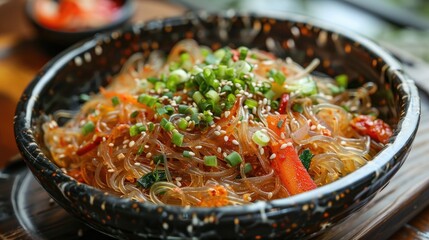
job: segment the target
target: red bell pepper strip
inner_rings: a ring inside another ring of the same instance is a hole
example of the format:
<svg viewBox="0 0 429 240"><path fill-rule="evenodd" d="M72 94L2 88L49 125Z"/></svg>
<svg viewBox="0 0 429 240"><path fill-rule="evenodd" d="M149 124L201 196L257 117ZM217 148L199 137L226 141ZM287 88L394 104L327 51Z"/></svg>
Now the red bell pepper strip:
<svg viewBox="0 0 429 240"><path fill-rule="evenodd" d="M291 195L297 194L317 188L317 186L314 182L299 158L297 152L291 143L292 143L292 139L281 139L276 142L271 142L270 148L275 156L272 160L271 165L280 178L283 185ZM269 115L267 118L268 127L280 136L284 125L286 122L287 115ZM283 120L282 126L278 127Z"/></svg>
<svg viewBox="0 0 429 240"><path fill-rule="evenodd" d="M279 106L278 112L281 114L285 114L286 112L287 107L289 100L289 94L285 93L284 92L281 96Z"/></svg>
<svg viewBox="0 0 429 240"><path fill-rule="evenodd" d="M384 144L386 144L393 133L392 130L389 125L382 120L381 119L377 119L373 116L367 115L360 115L354 118L353 118L350 124L353 128L361 134L363 135L367 135L374 140L380 142Z"/></svg>

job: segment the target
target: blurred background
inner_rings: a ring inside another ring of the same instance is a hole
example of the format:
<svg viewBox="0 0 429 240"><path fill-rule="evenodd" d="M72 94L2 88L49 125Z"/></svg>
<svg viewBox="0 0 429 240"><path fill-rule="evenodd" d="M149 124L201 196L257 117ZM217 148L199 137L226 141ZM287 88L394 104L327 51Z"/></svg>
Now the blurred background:
<svg viewBox="0 0 429 240"><path fill-rule="evenodd" d="M134 0L134 11L130 23L134 22L183 14L184 12L203 9L209 11L221 11L231 9L266 13L273 12L284 14L295 13L306 15L352 30L368 37L387 47L393 48L429 62L429 1L425 0L288 0L214 0ZM39 37L24 10L27 0L0 0L0 97L1 115L0 134L0 152L6 160L17 153L13 137L12 125L15 105L24 88L44 64L64 47L57 48L52 43L45 44ZM51 0L42 0L44 1L59 2ZM0 160L0 166L5 163ZM115 2L122 2L118 0L111 0Z"/></svg>

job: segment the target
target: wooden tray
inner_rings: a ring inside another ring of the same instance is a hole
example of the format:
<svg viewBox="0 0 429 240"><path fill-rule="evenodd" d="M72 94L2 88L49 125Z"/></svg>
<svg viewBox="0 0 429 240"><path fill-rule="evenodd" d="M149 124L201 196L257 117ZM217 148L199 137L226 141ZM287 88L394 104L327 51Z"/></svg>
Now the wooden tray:
<svg viewBox="0 0 429 240"><path fill-rule="evenodd" d="M429 175L427 171L429 164L425 156L429 139L429 83L426 78L429 74L429 66L419 60L392 49L403 61L408 73L415 79L421 90L422 107L421 122L413 147L407 160L385 189L380 192L370 203L357 212L348 217L345 221L335 226L328 232L318 237L318 239L386 239L401 228L408 221L427 206L429 197ZM33 177L22 161L18 160L0 172L0 239L74 239L78 238L83 239L104 239L108 237L88 227L71 216L51 200L49 196Z"/></svg>

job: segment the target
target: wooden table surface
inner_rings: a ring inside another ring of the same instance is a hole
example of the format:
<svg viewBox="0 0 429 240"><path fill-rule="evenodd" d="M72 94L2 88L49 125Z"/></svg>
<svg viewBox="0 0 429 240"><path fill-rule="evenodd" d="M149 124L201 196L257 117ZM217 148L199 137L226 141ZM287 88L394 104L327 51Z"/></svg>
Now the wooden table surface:
<svg viewBox="0 0 429 240"><path fill-rule="evenodd" d="M10 158L18 153L14 140L13 129L13 119L15 107L24 88L31 80L35 74L53 55L41 48L35 32L25 18L23 8L25 0L0 0L0 110L1 117L0 132L0 169L5 166ZM330 233L323 235L321 239L343 239L363 237L367 238L373 236L377 239L388 238L397 240L408 239L429 239L429 208L425 208L426 204L422 196L429 196L429 179L426 168L422 170L416 178L420 181L428 181L423 184L410 184L409 188L391 193L388 189L390 185L401 184L392 182L388 187L381 192L380 196L370 203L369 209L376 207L379 212L378 216L367 216L361 211L353 216L354 220L342 224ZM149 0L136 0L137 6L133 21L137 21L179 15L186 10L182 7L165 1ZM420 151L420 155L413 150L410 156L417 158L425 153L426 147L416 146ZM417 161L409 163L407 161L403 168L419 168ZM429 122L429 114L422 116L422 121ZM425 132L429 131L429 127L420 131L420 135L426 136ZM378 228L365 227L364 224L381 226ZM371 232L371 229L376 229L383 232ZM398 175L407 170L401 169ZM427 99L425 105L429 110L428 103ZM413 194L410 197L403 194ZM359 234L359 232L365 232L368 234ZM367 211L368 214L375 211ZM389 227L395 231L389 231ZM349 228L354 226L355 230ZM420 141L424 145L425 141ZM415 216L412 220L408 219Z"/></svg>

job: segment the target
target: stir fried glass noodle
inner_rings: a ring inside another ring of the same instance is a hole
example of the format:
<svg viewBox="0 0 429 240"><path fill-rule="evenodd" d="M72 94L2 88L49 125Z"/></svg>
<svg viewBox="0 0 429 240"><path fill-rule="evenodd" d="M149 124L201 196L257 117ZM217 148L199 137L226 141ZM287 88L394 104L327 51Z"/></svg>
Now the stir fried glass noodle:
<svg viewBox="0 0 429 240"><path fill-rule="evenodd" d="M55 163L77 180L113 194L146 202L187 206L213 207L229 205L241 205L256 201L283 198L313 189L334 181L354 171L372 159L388 141L392 133L391 128L379 118L377 110L371 106L370 95L377 90L376 85L369 82L356 89L348 89L348 76L320 77L310 74L320 61L315 60L305 68L289 59L279 59L265 51L243 47L237 49L223 48L214 51L191 40L184 40L175 45L167 57L154 50L147 59L140 52L133 55L109 85L97 94L80 96L86 101L79 111L72 112L64 110L58 111L44 125L44 139ZM58 126L57 121L64 117L70 119L62 126Z"/></svg>

